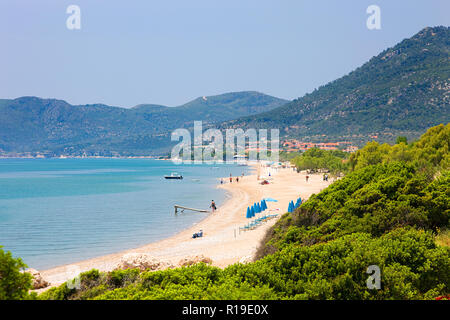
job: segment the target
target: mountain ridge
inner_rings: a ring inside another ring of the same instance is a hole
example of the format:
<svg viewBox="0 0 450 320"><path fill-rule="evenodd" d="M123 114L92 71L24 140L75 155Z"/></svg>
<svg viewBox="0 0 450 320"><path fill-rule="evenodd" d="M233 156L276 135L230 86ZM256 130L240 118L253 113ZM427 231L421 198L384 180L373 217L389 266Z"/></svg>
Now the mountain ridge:
<svg viewBox="0 0 450 320"><path fill-rule="evenodd" d="M287 100L281 99L253 91L234 92L210 97L210 101L206 104L196 99L178 107L167 107L159 105L141 105L131 108L124 108L100 104L72 105L63 100L55 99L46 99L30 96L0 100L0 152L47 152L51 154L81 154L85 153L109 156L115 154L142 155L152 154L160 147L167 146L170 141L170 132L175 129L192 126L194 120L202 120L210 124L227 120L273 108L284 104Z"/></svg>
<svg viewBox="0 0 450 320"><path fill-rule="evenodd" d="M222 124L221 129L237 127L247 128L280 127L282 136L300 138L313 141L323 139L324 134L328 138L358 140L354 135L360 135L360 144L370 140L370 136L381 136L383 141L393 141L396 134L403 134L415 139L429 127L449 121L450 62L450 27L426 27L412 37L407 39L373 57L369 61L343 77L330 82L299 98L280 107L257 115L229 121Z"/></svg>

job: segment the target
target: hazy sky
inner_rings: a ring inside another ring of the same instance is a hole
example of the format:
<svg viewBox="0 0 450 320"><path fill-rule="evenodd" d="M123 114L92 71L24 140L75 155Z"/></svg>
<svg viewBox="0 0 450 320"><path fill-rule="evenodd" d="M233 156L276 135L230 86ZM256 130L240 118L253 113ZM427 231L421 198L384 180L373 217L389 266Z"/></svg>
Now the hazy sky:
<svg viewBox="0 0 450 320"><path fill-rule="evenodd" d="M385 49L416 33L426 26L450 25L450 0L370 0L289 1L285 0L166 0L162 1L69 0L0 0L0 98L14 98L26 95L63 99L73 104L99 103L127 107L142 103L151 103L175 106L200 96L206 96L233 91L254 90L288 99L297 98L317 87L348 73ZM81 30L70 30L66 27L67 7L73 3L81 8ZM367 30L367 6L375 4L381 8L381 30Z"/></svg>

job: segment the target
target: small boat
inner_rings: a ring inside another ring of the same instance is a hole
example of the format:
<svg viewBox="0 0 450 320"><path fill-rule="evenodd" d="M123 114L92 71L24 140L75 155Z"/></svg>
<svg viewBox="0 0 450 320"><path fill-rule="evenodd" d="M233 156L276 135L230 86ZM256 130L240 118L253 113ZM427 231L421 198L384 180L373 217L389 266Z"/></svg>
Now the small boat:
<svg viewBox="0 0 450 320"><path fill-rule="evenodd" d="M166 179L183 179L183 176L178 174L178 173L173 172L170 176L166 175L163 177Z"/></svg>

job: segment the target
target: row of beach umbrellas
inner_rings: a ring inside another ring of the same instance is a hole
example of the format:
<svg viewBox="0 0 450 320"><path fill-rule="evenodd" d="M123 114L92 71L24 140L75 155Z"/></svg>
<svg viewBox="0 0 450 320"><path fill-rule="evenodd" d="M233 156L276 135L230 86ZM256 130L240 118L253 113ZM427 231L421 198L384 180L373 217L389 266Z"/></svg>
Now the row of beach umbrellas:
<svg viewBox="0 0 450 320"><path fill-rule="evenodd" d="M247 208L246 218L252 218L258 213L260 213L268 209L265 198L260 202L254 203L252 206Z"/></svg>
<svg viewBox="0 0 450 320"><path fill-rule="evenodd" d="M291 201L288 206L288 210L286 210L290 213L292 212L302 204L302 201L300 197L299 197L296 202L294 205L294 203L291 199Z"/></svg>

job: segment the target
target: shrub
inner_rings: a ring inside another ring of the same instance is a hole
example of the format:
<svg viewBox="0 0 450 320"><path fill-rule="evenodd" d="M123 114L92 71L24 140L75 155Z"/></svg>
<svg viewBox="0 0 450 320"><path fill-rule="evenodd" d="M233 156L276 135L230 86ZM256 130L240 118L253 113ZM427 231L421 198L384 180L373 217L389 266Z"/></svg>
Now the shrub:
<svg viewBox="0 0 450 320"><path fill-rule="evenodd" d="M22 261L20 258L14 259L10 251L4 252L0 245L0 300L5 300L24 299L28 297L28 292L32 287L32 278L31 274L23 272L27 266Z"/></svg>

